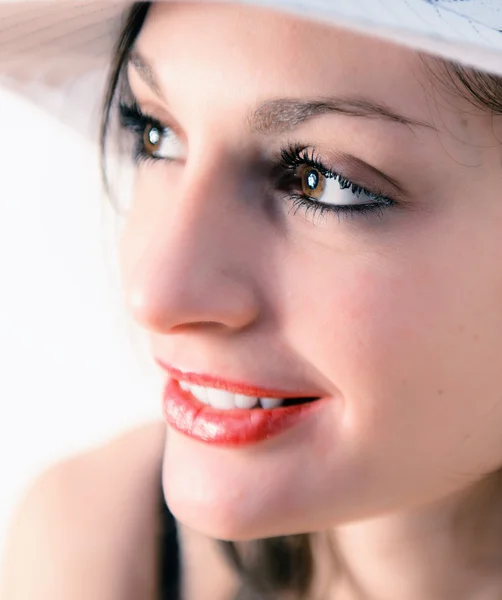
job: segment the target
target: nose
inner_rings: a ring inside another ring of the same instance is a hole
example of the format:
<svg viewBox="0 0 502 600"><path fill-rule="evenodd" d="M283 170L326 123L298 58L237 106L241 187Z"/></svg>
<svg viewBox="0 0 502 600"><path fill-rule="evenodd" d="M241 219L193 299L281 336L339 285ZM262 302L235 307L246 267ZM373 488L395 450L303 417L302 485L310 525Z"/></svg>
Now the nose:
<svg viewBox="0 0 502 600"><path fill-rule="evenodd" d="M122 266L127 307L135 321L143 328L151 332L163 334L186 329L216 327L221 330L234 331L248 327L257 319L260 306L258 290L253 273L254 248L259 239L246 217L244 205L237 200L235 186L227 186L227 192L222 192L221 177L212 170L210 174L196 176L174 198L164 190L154 192L157 199L145 201L146 194L138 187L136 202L141 206L142 215L131 213L122 238Z"/></svg>

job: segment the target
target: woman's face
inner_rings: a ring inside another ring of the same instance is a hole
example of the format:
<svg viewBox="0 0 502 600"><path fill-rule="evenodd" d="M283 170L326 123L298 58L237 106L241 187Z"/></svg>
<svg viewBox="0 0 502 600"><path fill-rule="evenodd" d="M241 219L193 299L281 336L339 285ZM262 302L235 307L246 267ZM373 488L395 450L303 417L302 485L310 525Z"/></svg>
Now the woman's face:
<svg viewBox="0 0 502 600"><path fill-rule="evenodd" d="M250 7L159 3L152 8L135 46L136 52L154 69L156 82L137 58L128 68L130 85L141 109L172 130L149 140L162 160L143 162L138 166L134 197L121 244L123 279L131 313L149 337L153 356L180 370L328 399L289 430L266 441L234 447L209 444L169 428L164 463L164 487L168 503L180 521L211 536L226 539L245 539L318 530L386 512L405 510L451 497L497 469L502 461L502 173L495 121L434 81L417 53L349 32ZM283 148L293 155L278 184L275 173Z"/></svg>

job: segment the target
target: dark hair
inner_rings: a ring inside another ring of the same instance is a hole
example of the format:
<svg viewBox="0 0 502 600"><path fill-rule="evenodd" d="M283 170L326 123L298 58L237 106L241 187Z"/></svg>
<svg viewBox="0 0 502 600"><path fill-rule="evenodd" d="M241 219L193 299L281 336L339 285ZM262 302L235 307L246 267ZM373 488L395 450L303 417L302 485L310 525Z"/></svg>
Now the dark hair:
<svg viewBox="0 0 502 600"><path fill-rule="evenodd" d="M120 88L119 83L125 67L129 53L135 42L142 28L151 5L151 2L135 2L127 13L119 36L113 50L112 58L103 100L102 115L100 129L100 161L102 178L106 193L110 195L109 181L107 176L106 159L107 140L112 112L118 92Z"/></svg>
<svg viewBox="0 0 502 600"><path fill-rule="evenodd" d="M218 543L224 554L239 576L241 585L237 600L249 600L276 599L283 593L293 600L307 597L308 592L312 585L314 576L314 551L313 546L314 536L310 533L237 543L220 541ZM105 189L109 193L109 184L106 171L106 150L110 121L117 97L120 93L120 80L130 52L142 28L152 3L148 2L136 2L125 15L125 20L113 52L109 75L104 97L100 135L101 165ZM446 84L455 92L467 98L476 106L497 115L502 115L502 78L480 72L438 59L434 59L437 67L443 68L447 78L441 78L441 82ZM332 552L335 561L336 557L334 546Z"/></svg>

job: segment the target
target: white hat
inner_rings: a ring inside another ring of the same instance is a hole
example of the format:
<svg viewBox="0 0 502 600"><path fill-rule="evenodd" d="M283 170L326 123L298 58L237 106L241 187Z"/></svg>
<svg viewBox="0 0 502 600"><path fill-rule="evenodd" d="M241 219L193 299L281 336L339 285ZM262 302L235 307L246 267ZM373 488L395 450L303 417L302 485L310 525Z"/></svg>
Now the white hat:
<svg viewBox="0 0 502 600"><path fill-rule="evenodd" d="M0 84L21 92L56 113L59 117L87 134L91 123L98 123L101 95L111 51L125 12L132 3L126 0L2 0L0 4ZM289 12L310 19L337 24L384 38L502 76L502 0L226 0L230 2L240 1Z"/></svg>

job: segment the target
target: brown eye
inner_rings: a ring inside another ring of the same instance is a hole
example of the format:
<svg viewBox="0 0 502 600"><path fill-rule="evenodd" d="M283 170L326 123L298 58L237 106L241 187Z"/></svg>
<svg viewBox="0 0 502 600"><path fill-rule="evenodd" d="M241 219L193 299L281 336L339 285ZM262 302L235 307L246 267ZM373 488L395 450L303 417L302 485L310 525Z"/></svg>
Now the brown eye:
<svg viewBox="0 0 502 600"><path fill-rule="evenodd" d="M143 136L143 141L145 152L149 155L154 155L156 151L160 148L158 147L162 139L162 134L156 126L152 124L148 124L145 128Z"/></svg>
<svg viewBox="0 0 502 600"><path fill-rule="evenodd" d="M300 168L299 175L303 193L310 198L317 200L321 199L324 193L326 185L326 178L319 170L309 165L305 165Z"/></svg>

